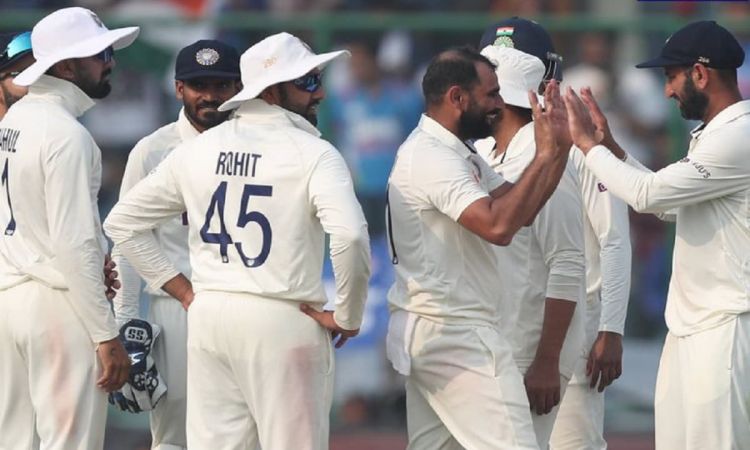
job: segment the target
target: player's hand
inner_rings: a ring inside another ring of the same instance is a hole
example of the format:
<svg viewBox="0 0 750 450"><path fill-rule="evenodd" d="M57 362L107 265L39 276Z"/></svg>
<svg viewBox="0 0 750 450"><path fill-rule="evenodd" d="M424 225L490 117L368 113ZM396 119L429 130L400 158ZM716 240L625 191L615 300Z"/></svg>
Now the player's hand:
<svg viewBox="0 0 750 450"><path fill-rule="evenodd" d="M96 352L102 368L102 375L97 381L97 386L107 392L111 392L118 389L127 381L131 364L129 357L122 344L118 336L110 340L99 343Z"/></svg>
<svg viewBox="0 0 750 450"><path fill-rule="evenodd" d="M590 378L590 388L597 387L598 381L598 391L601 392L616 379L622 374L622 335L612 332L599 332L596 340L589 354L587 362L586 373Z"/></svg>
<svg viewBox="0 0 750 450"><path fill-rule="evenodd" d="M533 91L529 91L528 95L532 110L532 114L534 122L535 138L536 147L540 153L550 154L550 156L567 158L567 154L572 144L568 124L567 112L559 91L559 84L553 79L548 85L544 93L545 103L544 109L538 102L537 97Z"/></svg>
<svg viewBox="0 0 750 450"><path fill-rule="evenodd" d="M615 140L613 136L606 117L596 101L590 88L586 87L581 90L581 99L588 109L591 118L596 130L595 139L610 150L614 155L620 159L624 159L625 153L624 151Z"/></svg>
<svg viewBox="0 0 750 450"><path fill-rule="evenodd" d="M602 135L597 135L597 129L593 122L588 110L586 106L583 102L570 87L568 87L563 98L568 116L569 131L575 145L581 149L585 154L602 139Z"/></svg>
<svg viewBox="0 0 750 450"><path fill-rule="evenodd" d="M106 298L111 301L116 295L116 290L120 288L121 284L118 278L118 273L115 269L117 264L111 259L110 255L105 255L104 273L105 291Z"/></svg>
<svg viewBox="0 0 750 450"><path fill-rule="evenodd" d="M561 388L560 384L559 361L556 359L535 359L527 371L524 377L524 383L529 403L532 411L538 415L543 415L549 413L560 401L560 392Z"/></svg>
<svg viewBox="0 0 750 450"><path fill-rule="evenodd" d="M339 348L343 346L349 338L355 337L359 333L359 329L353 330L347 330L338 326L335 321L333 315L333 311L318 311L306 304L300 304L300 310L315 320L322 326L330 331L334 341L338 336L338 339L335 343L335 348Z"/></svg>

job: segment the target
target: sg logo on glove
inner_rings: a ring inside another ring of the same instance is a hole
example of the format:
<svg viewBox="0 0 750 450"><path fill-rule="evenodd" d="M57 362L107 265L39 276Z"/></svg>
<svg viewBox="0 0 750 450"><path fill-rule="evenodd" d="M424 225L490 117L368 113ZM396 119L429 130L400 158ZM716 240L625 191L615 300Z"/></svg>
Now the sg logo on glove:
<svg viewBox="0 0 750 450"><path fill-rule="evenodd" d="M152 410L166 391L166 387L154 364L153 359L150 354L154 342L160 332L159 326L140 319L131 319L120 327L120 338L131 360L131 367L128 379L121 389L109 394L109 402L122 410L135 413Z"/></svg>

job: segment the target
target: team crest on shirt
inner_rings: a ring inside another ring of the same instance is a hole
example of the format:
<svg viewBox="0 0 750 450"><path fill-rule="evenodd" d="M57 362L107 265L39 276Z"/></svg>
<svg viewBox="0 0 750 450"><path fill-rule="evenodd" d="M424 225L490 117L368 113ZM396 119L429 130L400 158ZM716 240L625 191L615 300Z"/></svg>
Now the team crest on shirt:
<svg viewBox="0 0 750 450"><path fill-rule="evenodd" d="M597 184L598 191L601 192L606 192L607 190L607 188L603 183L599 182Z"/></svg>
<svg viewBox="0 0 750 450"><path fill-rule="evenodd" d="M209 48L205 48L200 50L196 54L196 61L201 65L206 66L210 66L218 62L220 58L219 53L215 49Z"/></svg>

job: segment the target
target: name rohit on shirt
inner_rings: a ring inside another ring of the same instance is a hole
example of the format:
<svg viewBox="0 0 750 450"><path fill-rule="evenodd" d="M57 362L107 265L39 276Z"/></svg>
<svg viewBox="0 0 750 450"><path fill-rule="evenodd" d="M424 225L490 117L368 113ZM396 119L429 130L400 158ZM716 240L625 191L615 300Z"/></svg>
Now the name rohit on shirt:
<svg viewBox="0 0 750 450"><path fill-rule="evenodd" d="M5 152L16 153L16 145L18 138L20 134L20 130L18 130L7 128L0 128L0 152Z"/></svg>
<svg viewBox="0 0 750 450"><path fill-rule="evenodd" d="M220 152L217 159L216 172L217 175L240 176L247 177L249 173L254 178L258 161L263 156L259 154L227 151L228 152Z"/></svg>

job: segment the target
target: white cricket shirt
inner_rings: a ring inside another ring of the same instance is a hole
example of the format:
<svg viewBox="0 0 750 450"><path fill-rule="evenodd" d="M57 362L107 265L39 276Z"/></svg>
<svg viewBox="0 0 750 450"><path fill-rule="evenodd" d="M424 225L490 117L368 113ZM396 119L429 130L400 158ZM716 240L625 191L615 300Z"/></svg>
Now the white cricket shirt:
<svg viewBox="0 0 750 450"><path fill-rule="evenodd" d="M97 343L112 339L118 335L112 311L104 293L103 267L106 242L102 234L97 204L97 198L101 182L101 152L90 134L76 119L95 103L73 83L43 74L29 89L29 93L15 104L0 123L0 168L1 172L0 221L0 295L8 288L31 279L41 282L53 288L69 290L71 306L87 331L92 341Z"/></svg>
<svg viewBox="0 0 750 450"><path fill-rule="evenodd" d="M185 115L184 108L180 112L177 121L166 125L140 140L129 153L128 160L123 175L120 190L121 199L127 192L156 168L166 157L179 144L200 134ZM191 274L188 245L188 231L187 216L180 214L160 225L154 232L155 238L170 261L178 271L190 278ZM141 287L141 278L126 258L122 257L117 246L111 251L116 264L122 286L113 300L115 314L119 322L124 322L130 319L139 317L139 302ZM155 289L147 285L146 290L150 295L165 296L165 292L159 288Z"/></svg>
<svg viewBox="0 0 750 450"><path fill-rule="evenodd" d="M665 315L669 331L678 336L685 336L723 324L736 316L750 311L750 159L747 152L750 139L750 101L746 100L734 104L720 112L707 124L693 130L688 155L680 161L654 172L622 162L602 146L595 147L587 156L586 164L611 192L624 200L639 212L676 213L676 236L673 258L673 266Z"/></svg>
<svg viewBox="0 0 750 450"><path fill-rule="evenodd" d="M560 372L569 378L584 352L585 290L585 271L583 209L577 173L569 161L557 187L529 227L521 228L508 247L494 247L503 285L495 294L495 301L501 303L508 314L502 320L503 328L509 330L515 359L520 368L527 369L534 360L542 331L546 298L553 298L575 302L576 307L560 353ZM496 154L494 138L487 138L477 143L477 149L493 169L509 181L516 182L534 158L536 151L533 121L519 129L503 154Z"/></svg>
<svg viewBox="0 0 750 450"><path fill-rule="evenodd" d="M631 249L628 211L626 203L609 192L605 184L598 180L585 164L585 156L576 146L570 151L570 158L578 173L586 220L584 220L587 291L588 302L601 302L601 317L592 317L597 323L585 329L592 329L623 334L625 323L630 290L631 270Z"/></svg>
<svg viewBox="0 0 750 450"><path fill-rule="evenodd" d="M148 176L127 193L113 209L105 223L106 232L154 290L177 274L177 270L160 248L151 230L187 209L192 280L195 291L245 292L266 297L324 305L326 298L321 279L326 233L330 235L330 250L337 290L335 320L342 328L355 329L360 327L370 271L369 241L365 219L354 194L350 175L342 157L329 143L321 139L318 130L299 115L257 99L244 103L229 120L180 145Z"/></svg>
<svg viewBox="0 0 750 450"><path fill-rule="evenodd" d="M493 251L494 246L460 225L457 221L465 208L475 201L485 197L505 181L493 172L475 151L430 117L423 115L417 127L400 147L389 180L389 210L391 221L389 235L395 249L394 266L396 279L387 296L392 308L402 309L433 321L496 326L499 316L496 294L499 288L497 263Z"/></svg>

